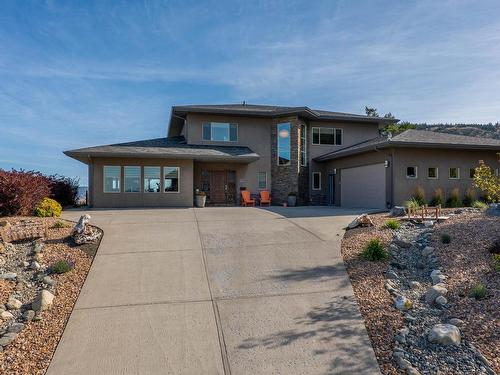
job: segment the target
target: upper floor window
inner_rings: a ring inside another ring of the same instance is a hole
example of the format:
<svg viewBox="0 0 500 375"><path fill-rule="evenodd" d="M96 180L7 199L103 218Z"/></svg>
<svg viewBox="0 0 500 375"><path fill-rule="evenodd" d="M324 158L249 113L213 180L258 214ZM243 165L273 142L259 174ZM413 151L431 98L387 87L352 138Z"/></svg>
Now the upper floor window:
<svg viewBox="0 0 500 375"><path fill-rule="evenodd" d="M301 157L300 162L301 166L307 166L307 129L306 125L302 124L300 128L301 132L300 145L301 154L300 155Z"/></svg>
<svg viewBox="0 0 500 375"><path fill-rule="evenodd" d="M277 141L278 161L278 165L289 165L291 160L291 146L290 139L291 123L278 123L277 126Z"/></svg>
<svg viewBox="0 0 500 375"><path fill-rule="evenodd" d="M459 179L460 177L460 169L456 167L453 167L449 169L449 178L452 179Z"/></svg>
<svg viewBox="0 0 500 375"><path fill-rule="evenodd" d="M203 140L213 141L232 142L236 142L238 139L238 125L235 123L208 122L207 122L203 123Z"/></svg>
<svg viewBox="0 0 500 375"><path fill-rule="evenodd" d="M179 192L179 182L180 168L178 167L164 167L164 191L167 192Z"/></svg>
<svg viewBox="0 0 500 375"><path fill-rule="evenodd" d="M104 166L103 168L104 192L120 192L121 170L121 166Z"/></svg>
<svg viewBox="0 0 500 375"><path fill-rule="evenodd" d="M124 166L124 192L140 192L141 166Z"/></svg>
<svg viewBox="0 0 500 375"><path fill-rule="evenodd" d="M312 141L313 145L342 145L343 139L342 129L334 128L316 127L312 127L312 137L313 137Z"/></svg>
<svg viewBox="0 0 500 375"><path fill-rule="evenodd" d="M438 179L438 168L436 167L429 167L428 170L428 178L431 179Z"/></svg>
<svg viewBox="0 0 500 375"><path fill-rule="evenodd" d="M144 192L160 192L161 190L160 186L161 184L160 176L161 170L159 166L158 167L154 166L150 167L145 166L144 169Z"/></svg>
<svg viewBox="0 0 500 375"><path fill-rule="evenodd" d="M409 178L413 179L417 178L417 167L415 166L410 166L406 167L406 177Z"/></svg>

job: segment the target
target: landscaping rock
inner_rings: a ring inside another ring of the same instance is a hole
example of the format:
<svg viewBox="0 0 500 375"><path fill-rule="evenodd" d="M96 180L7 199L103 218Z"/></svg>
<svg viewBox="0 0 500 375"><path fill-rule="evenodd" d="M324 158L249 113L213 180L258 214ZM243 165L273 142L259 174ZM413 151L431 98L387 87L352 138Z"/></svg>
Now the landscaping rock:
<svg viewBox="0 0 500 375"><path fill-rule="evenodd" d="M4 347L8 345L17 338L17 333L7 333L0 338L0 346Z"/></svg>
<svg viewBox="0 0 500 375"><path fill-rule="evenodd" d="M460 319L456 318L452 318L448 320L448 323L452 325L459 326L463 325L464 323L464 321Z"/></svg>
<svg viewBox="0 0 500 375"><path fill-rule="evenodd" d="M427 337L429 342L444 345L460 345L461 339L460 330L456 326L449 324L435 324L432 328Z"/></svg>
<svg viewBox="0 0 500 375"><path fill-rule="evenodd" d="M415 281L411 281L410 280L409 285L411 289L416 289L420 287L422 285L419 282Z"/></svg>
<svg viewBox="0 0 500 375"><path fill-rule="evenodd" d="M404 296L398 296L395 300L395 307L399 310L403 311L410 310L413 306L413 302L409 299Z"/></svg>
<svg viewBox="0 0 500 375"><path fill-rule="evenodd" d="M422 254L425 258L426 257L434 253L434 247L427 246L422 250Z"/></svg>
<svg viewBox="0 0 500 375"><path fill-rule="evenodd" d="M397 237L396 237L391 241L397 246L403 248L410 248L412 245L412 243L404 240Z"/></svg>
<svg viewBox="0 0 500 375"><path fill-rule="evenodd" d="M362 214L357 217L348 225L348 229L352 229L357 227L360 226L366 227L367 226L372 226L374 225L371 219L368 214L364 213L366 214Z"/></svg>
<svg viewBox="0 0 500 375"><path fill-rule="evenodd" d="M6 307L10 310L17 310L21 308L22 306L22 302L15 298L11 296L8 301L6 305Z"/></svg>
<svg viewBox="0 0 500 375"><path fill-rule="evenodd" d="M32 250L36 253L39 253L43 251L44 247L45 246L43 242L36 242L34 246L34 250Z"/></svg>
<svg viewBox="0 0 500 375"><path fill-rule="evenodd" d="M35 316L35 311L31 310L28 310L24 312L22 316L23 319L28 322L32 320Z"/></svg>
<svg viewBox="0 0 500 375"><path fill-rule="evenodd" d="M431 287L426 291L425 295L425 299L427 303L432 304L434 303L437 297L441 296L445 296L448 292L444 284L436 284Z"/></svg>
<svg viewBox="0 0 500 375"><path fill-rule="evenodd" d="M441 284L445 282L446 278L446 276L442 274L440 270L433 270L430 275L431 279L432 279L433 285Z"/></svg>
<svg viewBox="0 0 500 375"><path fill-rule="evenodd" d="M435 299L435 303L440 306L442 306L446 305L448 301L447 301L446 297L442 296L440 296Z"/></svg>
<svg viewBox="0 0 500 375"><path fill-rule="evenodd" d="M405 216L406 214L405 208L401 206L394 206L390 211L390 216L395 217Z"/></svg>
<svg viewBox="0 0 500 375"><path fill-rule="evenodd" d="M25 325L22 323L14 323L8 327L8 332L13 333L19 333L23 328L24 330Z"/></svg>
<svg viewBox="0 0 500 375"><path fill-rule="evenodd" d="M51 306L55 297L52 293L47 290L42 290L37 296L33 302L32 305L32 309L36 311L44 311L50 309Z"/></svg>
<svg viewBox="0 0 500 375"><path fill-rule="evenodd" d="M56 281L54 280L49 276L44 276L42 280L43 282L44 283L50 286L54 286L56 285Z"/></svg>
<svg viewBox="0 0 500 375"><path fill-rule="evenodd" d="M8 311L2 311L4 312L0 313L0 318L2 318L4 320L10 320L14 318L14 315Z"/></svg>
<svg viewBox="0 0 500 375"><path fill-rule="evenodd" d="M7 272L0 274L0 279L6 280L10 280L11 281L16 279L17 278L17 274L13 272Z"/></svg>
<svg viewBox="0 0 500 375"><path fill-rule="evenodd" d="M393 270L391 269L386 272L386 278L389 279L397 280L398 278L398 274Z"/></svg>

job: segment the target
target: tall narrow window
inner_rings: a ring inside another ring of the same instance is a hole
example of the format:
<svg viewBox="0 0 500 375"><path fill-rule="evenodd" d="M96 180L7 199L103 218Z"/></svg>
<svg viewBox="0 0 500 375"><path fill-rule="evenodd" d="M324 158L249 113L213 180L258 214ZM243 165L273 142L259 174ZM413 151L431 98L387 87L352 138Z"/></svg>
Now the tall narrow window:
<svg viewBox="0 0 500 375"><path fill-rule="evenodd" d="M335 144L338 145L342 145L342 129L335 129Z"/></svg>
<svg viewBox="0 0 500 375"><path fill-rule="evenodd" d="M121 166L104 166L103 168L104 192L110 193L120 192L121 170Z"/></svg>
<svg viewBox="0 0 500 375"><path fill-rule="evenodd" d="M312 177L313 175L313 190L321 190L321 173L319 172L313 172Z"/></svg>
<svg viewBox="0 0 500 375"><path fill-rule="evenodd" d="M141 166L124 166L124 192L140 192Z"/></svg>
<svg viewBox="0 0 500 375"><path fill-rule="evenodd" d="M164 167L164 191L167 192L179 192L179 183L180 171L179 167Z"/></svg>
<svg viewBox="0 0 500 375"><path fill-rule="evenodd" d="M268 189L267 188L267 173L265 172L258 172L258 176L257 174L258 180L258 188L262 190Z"/></svg>
<svg viewBox="0 0 500 375"><path fill-rule="evenodd" d="M203 140L213 141L230 142L236 142L238 139L238 127L236 123L205 122L207 123L203 123L202 132Z"/></svg>
<svg viewBox="0 0 500 375"><path fill-rule="evenodd" d="M291 148L290 139L291 123L278 123L277 126L277 137L278 161L278 165L289 165L291 160Z"/></svg>
<svg viewBox="0 0 500 375"><path fill-rule="evenodd" d="M160 175L161 171L160 167L153 166L151 167L144 167L144 192L161 192L160 188L161 182Z"/></svg>
<svg viewBox="0 0 500 375"><path fill-rule="evenodd" d="M300 149L301 155L301 166L306 166L307 164L307 129L306 125L302 124L301 127L301 140L300 145L301 151Z"/></svg>

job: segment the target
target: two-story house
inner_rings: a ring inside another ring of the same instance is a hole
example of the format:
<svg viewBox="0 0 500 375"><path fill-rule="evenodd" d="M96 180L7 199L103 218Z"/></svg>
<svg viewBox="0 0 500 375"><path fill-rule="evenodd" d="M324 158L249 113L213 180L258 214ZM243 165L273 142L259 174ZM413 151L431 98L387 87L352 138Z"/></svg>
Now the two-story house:
<svg viewBox="0 0 500 375"><path fill-rule="evenodd" d="M398 120L311 109L307 107L286 107L262 105L237 104L233 105L198 105L176 106L172 108L167 137L148 140L85 148L64 152L69 156L87 164L89 168L89 205L93 207L137 207L192 206L196 189L206 192L208 204L238 204L240 191L245 189L256 195L262 190L270 191L274 205L285 202L289 192L296 192L299 204L324 204L353 207L385 208L401 203L410 197L417 185L423 187L430 195L433 189L440 188L447 192L456 187L463 192L471 186L473 169L480 159L497 168L496 152L500 151L500 141L496 140L413 130L407 131L394 137L382 135L380 130L388 124Z"/></svg>

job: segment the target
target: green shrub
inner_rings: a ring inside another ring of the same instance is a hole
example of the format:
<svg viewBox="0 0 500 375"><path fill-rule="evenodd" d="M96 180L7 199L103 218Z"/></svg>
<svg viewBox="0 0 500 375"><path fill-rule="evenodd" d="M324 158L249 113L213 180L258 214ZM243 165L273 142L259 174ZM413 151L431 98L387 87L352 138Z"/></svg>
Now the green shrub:
<svg viewBox="0 0 500 375"><path fill-rule="evenodd" d="M415 190L414 196L411 198L419 203L419 206L421 206L425 204L425 191L422 186L417 186Z"/></svg>
<svg viewBox="0 0 500 375"><path fill-rule="evenodd" d="M397 220L393 219L389 219L384 223L383 228L389 229L393 229L396 230L400 228L400 222Z"/></svg>
<svg viewBox="0 0 500 375"><path fill-rule="evenodd" d="M451 238L449 234L445 233L444 232L441 236L441 242L444 244L449 244L451 242Z"/></svg>
<svg viewBox="0 0 500 375"><path fill-rule="evenodd" d="M469 188L470 189L467 189L464 195L463 202L463 206L466 207L471 207L475 199L475 194L473 189Z"/></svg>
<svg viewBox="0 0 500 375"><path fill-rule="evenodd" d="M472 204L472 207L475 208L485 210L488 208L488 204L484 202L479 200L475 200Z"/></svg>
<svg viewBox="0 0 500 375"><path fill-rule="evenodd" d="M35 216L42 217L58 217L61 215L62 209L61 205L56 201L52 199L48 198L43 198L41 202L36 206L35 211Z"/></svg>
<svg viewBox="0 0 500 375"><path fill-rule="evenodd" d="M379 239L371 239L365 246L362 253L363 258L372 261L379 261L388 259L388 254L386 250Z"/></svg>
<svg viewBox="0 0 500 375"><path fill-rule="evenodd" d="M60 259L62 260L59 260L50 267L50 272L56 274L60 274L68 272L72 270L73 269L73 265L65 259Z"/></svg>
<svg viewBox="0 0 500 375"><path fill-rule="evenodd" d="M440 188L439 188L434 191L430 204L432 206L444 205L445 202L444 197L444 193L442 189Z"/></svg>
<svg viewBox="0 0 500 375"><path fill-rule="evenodd" d="M458 188L454 188L450 193L450 195L446 202L447 207L454 208L460 207L462 204L460 197L459 189Z"/></svg>
<svg viewBox="0 0 500 375"><path fill-rule="evenodd" d="M494 254L493 257L493 264L497 272L500 272L500 254Z"/></svg>
<svg viewBox="0 0 500 375"><path fill-rule="evenodd" d="M404 207L407 209L416 209L420 208L421 205L420 202L413 198L412 198L409 200L404 202Z"/></svg>
<svg viewBox="0 0 500 375"><path fill-rule="evenodd" d="M481 283L477 283L477 284L473 286L473 287L470 291L470 296L476 299L477 300L484 299L487 295L488 292L487 291L486 287Z"/></svg>
<svg viewBox="0 0 500 375"><path fill-rule="evenodd" d="M66 228L70 226L69 224L62 220L58 220L53 226L53 228Z"/></svg>

